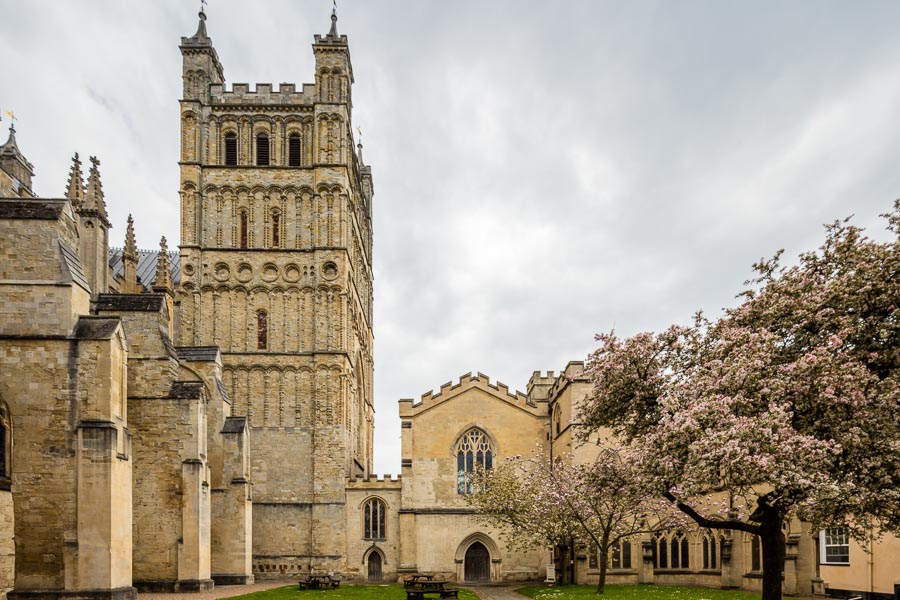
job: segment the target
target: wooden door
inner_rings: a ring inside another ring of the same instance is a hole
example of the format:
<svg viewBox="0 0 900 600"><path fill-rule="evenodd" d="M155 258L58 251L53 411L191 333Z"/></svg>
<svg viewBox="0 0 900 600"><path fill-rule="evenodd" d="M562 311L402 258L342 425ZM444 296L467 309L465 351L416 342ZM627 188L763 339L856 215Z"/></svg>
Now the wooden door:
<svg viewBox="0 0 900 600"><path fill-rule="evenodd" d="M464 575L465 581L472 582L486 581L490 580L490 556L486 547L479 542L475 542L466 551L464 563Z"/></svg>
<svg viewBox="0 0 900 600"><path fill-rule="evenodd" d="M368 561L368 582L381 582L383 577L382 572L382 558L380 552L374 551L369 554Z"/></svg>

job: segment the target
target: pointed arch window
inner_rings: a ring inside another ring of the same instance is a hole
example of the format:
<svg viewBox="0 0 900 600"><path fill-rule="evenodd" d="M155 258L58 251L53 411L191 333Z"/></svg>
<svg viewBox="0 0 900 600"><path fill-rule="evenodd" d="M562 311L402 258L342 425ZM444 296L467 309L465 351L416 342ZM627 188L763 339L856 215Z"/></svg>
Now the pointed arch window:
<svg viewBox="0 0 900 600"><path fill-rule="evenodd" d="M712 532L707 532L702 541L703 565L704 570L719 570L719 554L721 547L721 540L717 541L715 534Z"/></svg>
<svg viewBox="0 0 900 600"><path fill-rule="evenodd" d="M376 498L371 498L364 503L363 510L363 538L369 540L381 540L386 539L386 531L385 527L386 519L385 515L386 511L384 502L380 499Z"/></svg>
<svg viewBox="0 0 900 600"><path fill-rule="evenodd" d="M494 450L487 435L480 429L472 427L460 439L456 447L457 461L457 490L460 495L473 494L472 476L478 468L488 469L492 468Z"/></svg>
<svg viewBox="0 0 900 600"><path fill-rule="evenodd" d="M230 132L225 135L225 166L237 166L237 137L234 132Z"/></svg>
<svg viewBox="0 0 900 600"><path fill-rule="evenodd" d="M756 535L751 535L751 571L756 572L761 571L761 549L760 538Z"/></svg>
<svg viewBox="0 0 900 600"><path fill-rule="evenodd" d="M261 310L257 312L257 349L263 350L267 349L268 335L268 316L266 310Z"/></svg>
<svg viewBox="0 0 900 600"><path fill-rule="evenodd" d="M294 133L289 136L288 147L288 166L293 167L301 167L301 139L299 134Z"/></svg>
<svg viewBox="0 0 900 600"><path fill-rule="evenodd" d="M256 166L269 166L270 163L269 158L269 135L265 132L261 132L256 137Z"/></svg>

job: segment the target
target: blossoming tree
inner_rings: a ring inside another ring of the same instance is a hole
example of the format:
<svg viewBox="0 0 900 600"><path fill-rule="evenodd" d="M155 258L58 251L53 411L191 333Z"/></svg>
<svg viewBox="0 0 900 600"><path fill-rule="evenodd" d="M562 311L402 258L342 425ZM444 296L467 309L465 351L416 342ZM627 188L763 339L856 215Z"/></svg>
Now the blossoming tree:
<svg viewBox="0 0 900 600"><path fill-rule="evenodd" d="M668 507L659 503L660 498L639 474L621 448L608 444L600 448L595 462L587 464L575 464L563 457L551 460L538 450L531 458L513 457L493 468L476 474L476 493L467 497L469 504L477 509L479 518L489 525L499 526L503 538L511 547L524 549L536 545L566 545L572 551L573 540L591 543L598 550L599 581L596 593L603 594L610 551L618 542L667 524Z"/></svg>
<svg viewBox="0 0 900 600"><path fill-rule="evenodd" d="M713 322L698 315L692 326L674 326L659 334L644 333L622 340L613 333L597 336L600 346L590 357L588 369L594 388L582 409L581 436L586 436L605 426L632 445L642 474L655 482L660 493L703 528L740 530L760 536L763 558L763 600L780 600L785 541L781 525L794 514L818 527L845 526L858 540L900 530L900 237L900 201L887 216L892 240L878 243L845 220L826 227L826 240L819 250L801 255L796 266L781 267L780 253L753 266L759 275L742 295L743 302Z"/></svg>

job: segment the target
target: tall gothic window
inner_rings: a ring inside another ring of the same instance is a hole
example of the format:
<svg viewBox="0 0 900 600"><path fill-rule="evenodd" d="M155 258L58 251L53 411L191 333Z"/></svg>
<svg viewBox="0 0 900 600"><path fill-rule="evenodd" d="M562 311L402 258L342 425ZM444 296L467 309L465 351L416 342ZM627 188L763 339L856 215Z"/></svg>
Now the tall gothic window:
<svg viewBox="0 0 900 600"><path fill-rule="evenodd" d="M225 135L225 165L230 166L237 166L237 137L235 133L231 132Z"/></svg>
<svg viewBox="0 0 900 600"><path fill-rule="evenodd" d="M492 469L493 453L488 436L481 430L477 428L471 428L461 437L457 447L457 493L463 495L473 493L473 487L472 474L479 468Z"/></svg>
<svg viewBox="0 0 900 600"><path fill-rule="evenodd" d="M301 167L301 140L299 134L292 134L289 136L288 165L292 167Z"/></svg>
<svg viewBox="0 0 900 600"><path fill-rule="evenodd" d="M268 328L267 313L264 309L257 312L257 334L258 332L257 348L261 350L267 349L268 333Z"/></svg>
<svg viewBox="0 0 900 600"><path fill-rule="evenodd" d="M702 541L703 563L703 570L718 570L718 560L721 544L717 542L715 534L712 532L707 532Z"/></svg>
<svg viewBox="0 0 900 600"><path fill-rule="evenodd" d="M753 535L751 537L751 571L756 572L761 570L761 548L759 536Z"/></svg>
<svg viewBox="0 0 900 600"><path fill-rule="evenodd" d="M364 539L371 540L386 539L385 518L385 505L383 501L377 498L371 498L363 505L363 535Z"/></svg>
<svg viewBox="0 0 900 600"><path fill-rule="evenodd" d="M263 132L257 135L256 140L256 162L257 166L267 166L270 164L269 159L269 137L267 133Z"/></svg>
<svg viewBox="0 0 900 600"><path fill-rule="evenodd" d="M241 210L239 216L239 247L245 250L248 246L248 214L246 210Z"/></svg>

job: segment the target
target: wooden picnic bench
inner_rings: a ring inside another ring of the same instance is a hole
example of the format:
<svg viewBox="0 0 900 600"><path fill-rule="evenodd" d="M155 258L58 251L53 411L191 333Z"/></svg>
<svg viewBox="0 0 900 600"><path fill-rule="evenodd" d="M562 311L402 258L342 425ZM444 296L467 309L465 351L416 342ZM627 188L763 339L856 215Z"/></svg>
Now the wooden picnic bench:
<svg viewBox="0 0 900 600"><path fill-rule="evenodd" d="M407 595L407 600L425 600L428 598L438 598L442 600L449 598L458 598L458 589L446 588L446 581L436 580L431 576L413 576L404 582Z"/></svg>
<svg viewBox="0 0 900 600"><path fill-rule="evenodd" d="M327 575L310 575L305 579L300 580L299 585L299 590L330 589L335 589L339 587L340 583L340 579Z"/></svg>

